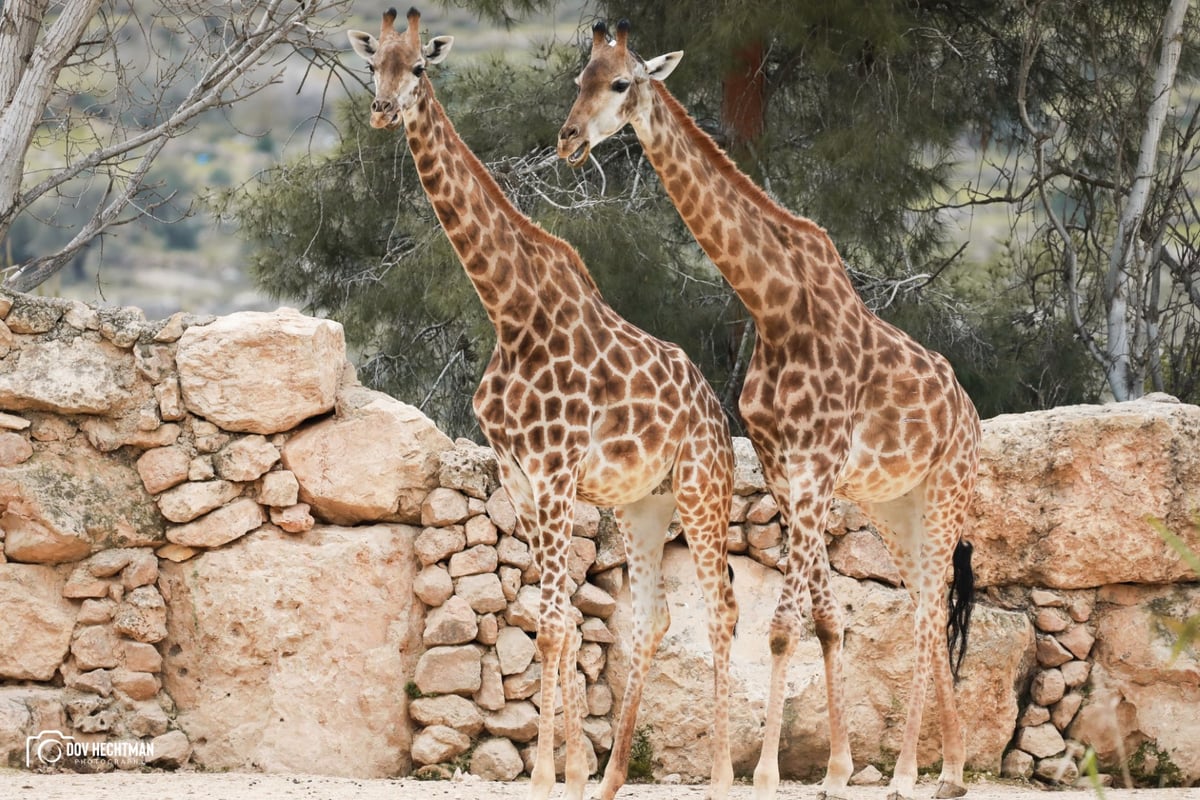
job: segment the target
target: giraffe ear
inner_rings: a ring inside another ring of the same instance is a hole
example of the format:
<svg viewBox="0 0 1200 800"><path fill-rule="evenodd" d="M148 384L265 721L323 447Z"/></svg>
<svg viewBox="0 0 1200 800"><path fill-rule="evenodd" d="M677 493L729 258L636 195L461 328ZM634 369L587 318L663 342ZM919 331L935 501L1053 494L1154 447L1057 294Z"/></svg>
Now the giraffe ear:
<svg viewBox="0 0 1200 800"><path fill-rule="evenodd" d="M426 44L423 50L425 56L428 63L433 64L437 64L444 61L450 50L455 37L446 35L434 37Z"/></svg>
<svg viewBox="0 0 1200 800"><path fill-rule="evenodd" d="M369 62L371 62L377 50L378 43L374 36L366 32L355 30L349 30L347 35L353 49L360 57Z"/></svg>
<svg viewBox="0 0 1200 800"><path fill-rule="evenodd" d="M671 74L681 60L683 55L683 51L676 51L648 60L645 65L646 70L650 78L654 80L663 81Z"/></svg>

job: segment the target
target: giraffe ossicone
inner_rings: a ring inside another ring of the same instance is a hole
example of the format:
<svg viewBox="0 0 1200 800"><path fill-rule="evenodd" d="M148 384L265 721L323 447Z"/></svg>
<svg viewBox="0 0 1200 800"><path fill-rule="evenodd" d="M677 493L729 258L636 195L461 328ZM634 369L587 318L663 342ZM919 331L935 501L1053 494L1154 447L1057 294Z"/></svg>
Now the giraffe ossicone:
<svg viewBox="0 0 1200 800"><path fill-rule="evenodd" d="M710 796L725 798L733 778L729 749L729 656L737 609L727 568L727 541L733 477L732 445L724 413L713 390L680 348L656 338L625 321L605 302L575 249L522 215L458 135L435 95L425 68L445 57L453 40L439 36L421 45L418 12L411 10L406 31L396 31L394 10L384 15L380 36L349 31L351 45L373 70L375 91L370 123L379 128L403 127L424 189L496 331L496 346L474 398L475 416L498 458L502 482L517 512L518 533L528 541L542 573L537 642L542 658L538 741L530 788L532 800L545 800L554 785L555 691L561 686L566 746L566 797L580 800L588 774L576 658L580 642L568 589L567 565L576 498L614 509L625 547L633 607L633 654L610 758L600 789L601 800L611 800L625 780L638 707L650 661L670 623L660 569L665 532L677 510L704 594L714 659L714 718Z"/></svg>
<svg viewBox="0 0 1200 800"><path fill-rule="evenodd" d="M855 292L832 241L821 227L780 207L736 167L662 84L683 55L677 52L644 61L628 48L629 24L621 22L611 43L604 25L595 25L590 60L576 80L580 92L560 132L557 153L571 164L583 165L591 148L630 124L687 227L739 296L754 321L757 339L740 400L740 410L790 534L783 589L770 631L772 674L763 746L755 774L755 800L774 798L779 781L778 760L787 666L803 628L801 617L807 593L824 661L832 749L821 793L834 796L846 788L852 767L841 675L842 621L833 593L823 536L826 517L834 496L858 502L880 531L916 605L917 652L902 743L891 784L891 797L912 797L917 775L916 751L926 689L932 676L940 714L944 760L936 796L963 795L965 750L952 686L958 662L951 663L948 635L964 653L973 595L970 547L960 539L977 472L980 425L976 410L945 360L873 314Z"/></svg>

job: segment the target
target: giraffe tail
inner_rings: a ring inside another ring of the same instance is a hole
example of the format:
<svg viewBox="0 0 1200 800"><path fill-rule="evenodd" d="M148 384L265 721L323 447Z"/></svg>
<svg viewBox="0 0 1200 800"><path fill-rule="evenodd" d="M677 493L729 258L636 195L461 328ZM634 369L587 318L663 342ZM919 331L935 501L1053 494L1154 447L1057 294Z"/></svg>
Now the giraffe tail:
<svg viewBox="0 0 1200 800"><path fill-rule="evenodd" d="M959 678L959 672L966 653L970 624L975 598L975 580L971 562L973 547L967 540L959 540L953 555L953 572L948 601L947 641L952 673L956 683Z"/></svg>

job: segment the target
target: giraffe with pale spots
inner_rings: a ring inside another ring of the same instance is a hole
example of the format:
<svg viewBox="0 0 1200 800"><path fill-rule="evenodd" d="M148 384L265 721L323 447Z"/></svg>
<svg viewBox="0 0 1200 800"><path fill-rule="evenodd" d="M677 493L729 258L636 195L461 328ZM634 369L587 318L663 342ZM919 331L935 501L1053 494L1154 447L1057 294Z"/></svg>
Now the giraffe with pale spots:
<svg viewBox="0 0 1200 800"><path fill-rule="evenodd" d="M789 531L783 588L769 634L772 673L762 751L755 773L756 800L775 797L787 667L803 629L802 616L809 607L823 651L832 749L821 793L834 796L845 789L853 768L846 722L840 662L844 629L833 593L823 535L830 504L835 496L857 502L880 530L914 603L917 650L902 744L891 783L891 798L912 796L917 775L917 746L926 689L932 677L940 715L943 761L937 797L963 795L964 741L954 697L954 681L965 650L973 592L969 544L960 538L976 478L981 431L977 412L946 361L872 313L855 292L832 241L821 227L782 208L740 171L662 84L683 55L678 51L645 61L628 48L628 22L622 21L612 42L603 23L594 26L590 61L577 79L579 94L559 135L558 154L574 166L584 165L592 147L630 124L686 225L744 303L756 326L756 345L740 400L740 410Z"/></svg>
<svg viewBox="0 0 1200 800"><path fill-rule="evenodd" d="M404 128L422 185L496 331L496 346L474 398L474 411L498 458L502 482L517 513L518 533L528 541L541 573L537 642L542 664L538 737L529 797L544 800L553 789L556 689L561 688L566 746L566 798L581 799L589 770L583 743L581 678L575 667L580 642L567 567L576 499L613 508L625 545L633 609L633 648L629 678L599 796L610 800L624 783L639 703L651 659L670 623L660 571L667 528L676 510L685 533L708 610L714 669L711 797L726 797L733 777L729 748L729 656L737 612L727 565L727 541L733 478L732 445L724 413L713 390L680 348L649 335L620 317L604 300L576 251L523 216L460 138L435 95L425 67L445 59L453 39L441 35L422 45L415 8L404 31L395 30L396 11L385 13L380 36L351 30L350 43L373 71L375 87L370 123L376 128Z"/></svg>

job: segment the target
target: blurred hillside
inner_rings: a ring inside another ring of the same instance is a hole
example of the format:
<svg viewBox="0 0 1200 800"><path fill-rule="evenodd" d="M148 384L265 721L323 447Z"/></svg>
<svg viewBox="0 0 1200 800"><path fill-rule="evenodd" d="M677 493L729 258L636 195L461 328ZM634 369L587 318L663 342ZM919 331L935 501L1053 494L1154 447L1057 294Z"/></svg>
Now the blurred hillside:
<svg viewBox="0 0 1200 800"><path fill-rule="evenodd" d="M260 294L247 274L236 226L213 216L204 203L207 196L249 181L260 171L306 152L325 153L339 138L335 109L348 97L360 99L365 110L371 96L368 87L344 81L345 77L295 60L286 65L279 82L223 113L209 113L190 131L170 143L155 165L151 180L176 193L171 203L156 213L157 218L119 227L39 288L39 294L67 297L108 306L138 306L151 318L163 318L177 311L224 314L239 310L273 309L278 303ZM538 17L508 29L478 20L470 11L431 4L422 8L422 27L432 35L455 35L454 53L445 68L454 69L501 52L516 61L536 43L573 41L589 20L583 19L582 2L565 2L554 17ZM72 208L61 205L39 210L39 216L51 224L34 225L31 221L15 228L0 263L11 263L13 246L28 251L44 251L71 238ZM343 28L377 31L383 4L359 0ZM369 78L348 46L341 61L365 81ZM138 0L133 5L150 5L158 0Z"/></svg>

